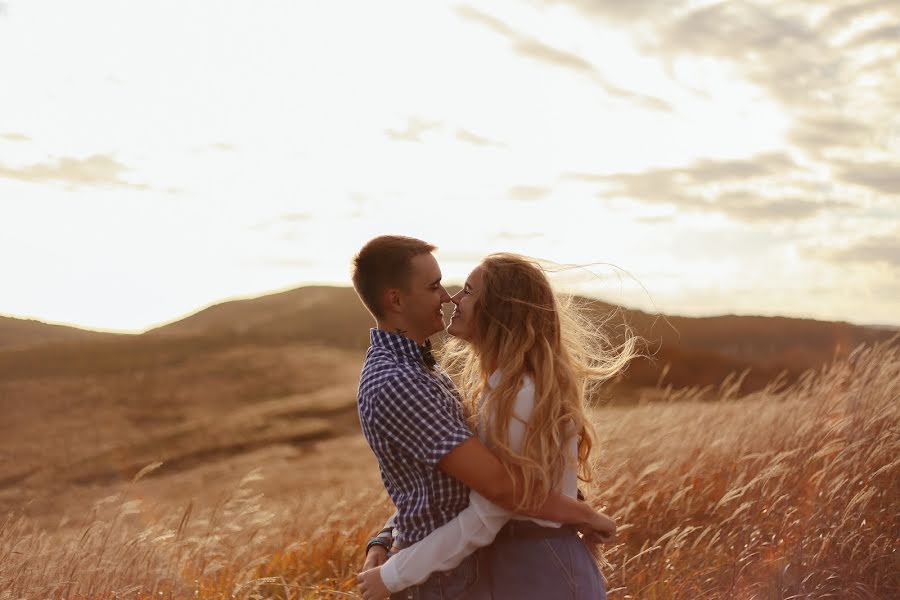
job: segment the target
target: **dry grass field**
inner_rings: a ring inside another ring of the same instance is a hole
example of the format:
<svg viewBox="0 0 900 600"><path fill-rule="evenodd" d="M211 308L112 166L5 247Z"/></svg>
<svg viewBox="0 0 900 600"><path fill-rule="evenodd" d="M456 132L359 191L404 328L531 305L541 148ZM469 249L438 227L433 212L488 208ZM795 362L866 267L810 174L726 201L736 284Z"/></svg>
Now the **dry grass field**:
<svg viewBox="0 0 900 600"><path fill-rule="evenodd" d="M898 598L900 587L900 348L883 343L863 348L787 384L776 379L765 388L740 396L738 381L721 385L710 402L698 387L664 392L653 403L599 408L594 412L600 437L599 459L589 498L615 516L621 528L618 543L605 547L602 569L608 580L609 598L678 599ZM319 437L298 445L260 421L260 437L275 437L223 460L200 462L191 468L154 470L154 462L127 483L108 483L101 501L84 492L67 497L71 487L59 486L56 506L79 507L40 518L13 509L0 525L0 599L85 598L242 598L354 598L353 577L361 563L363 542L390 511L370 452L358 432ZM293 404L278 400L252 408L253 415L291 413ZM170 426L182 454L191 452L192 429ZM221 440L227 440L230 420L215 424ZM128 461L152 456L145 446ZM95 459L88 470L97 476Z"/></svg>

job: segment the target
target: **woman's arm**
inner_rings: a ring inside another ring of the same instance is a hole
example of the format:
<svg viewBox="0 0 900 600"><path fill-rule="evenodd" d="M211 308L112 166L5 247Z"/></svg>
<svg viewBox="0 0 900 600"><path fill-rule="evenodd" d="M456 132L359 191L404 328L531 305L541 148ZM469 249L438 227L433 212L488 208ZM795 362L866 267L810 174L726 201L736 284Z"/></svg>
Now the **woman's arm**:
<svg viewBox="0 0 900 600"><path fill-rule="evenodd" d="M605 515L595 510L587 503L558 492L551 492L544 504L535 512L522 512L523 515L560 523L588 527L595 530L605 530L611 527L614 529L614 523Z"/></svg>
<svg viewBox="0 0 900 600"><path fill-rule="evenodd" d="M432 532L422 540L393 556L378 571L360 574L361 579L378 579L382 581L372 581L373 586L382 583L392 593L425 581L433 572L451 569L478 548L490 544L500 529L512 515L511 511L473 489L469 496L469 506L453 519ZM534 386L526 383L518 393L509 426L509 447L514 452L520 451L524 438L527 421L533 409L534 401ZM568 504L550 502L550 513L574 517L575 513ZM583 514L577 514L578 522L582 520Z"/></svg>
<svg viewBox="0 0 900 600"><path fill-rule="evenodd" d="M392 593L423 582L434 572L447 570L456 566L476 550L491 543L498 532L509 519L512 513L500 506L491 502L473 490L469 497L469 506L452 519L409 548L403 550L391 557L380 568L380 576L386 588Z"/></svg>

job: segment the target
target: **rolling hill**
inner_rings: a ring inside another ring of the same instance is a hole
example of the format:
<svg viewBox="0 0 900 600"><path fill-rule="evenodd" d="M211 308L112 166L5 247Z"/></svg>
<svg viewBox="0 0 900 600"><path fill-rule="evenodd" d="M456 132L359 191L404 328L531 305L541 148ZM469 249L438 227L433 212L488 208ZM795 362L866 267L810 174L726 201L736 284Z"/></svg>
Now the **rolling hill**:
<svg viewBox="0 0 900 600"><path fill-rule="evenodd" d="M283 344L311 344L349 351L363 351L368 345L368 330L374 323L350 287L309 286L250 299L236 300L213 305L172 323L135 335L110 334L16 319L0 318L0 379L27 376L73 375L157 367L197 354L240 345L275 346ZM701 318L658 315L617 307L598 300L578 299L599 319L605 319L609 331L622 332L624 327L644 339L647 357L634 364L624 380L637 387L657 385L665 370L665 382L677 387L715 385L731 373L750 369L742 391L757 389L783 370L790 379L848 353L861 344L870 344L896 336L895 330L797 318L728 315Z"/></svg>
<svg viewBox="0 0 900 600"><path fill-rule="evenodd" d="M622 308L597 300L580 299L598 319L607 319L610 330L621 331L622 324L646 340L646 353L652 357L635 363L624 380L635 386L654 386L665 369L665 382L678 387L716 385L732 372L750 371L743 383L742 391L757 390L783 370L790 381L805 370L818 367L864 343L870 344L893 337L894 331L839 322L829 322L795 318L728 315L702 318L656 315ZM348 349L365 349L368 344L367 330L373 323L351 288L329 287L305 287L257 298L218 304L173 323L147 332L146 336L234 336L238 338L274 341L300 340Z"/></svg>
<svg viewBox="0 0 900 600"><path fill-rule="evenodd" d="M166 476L202 465L218 464L260 449L288 447L302 449L319 440L358 432L354 392L372 322L351 288L305 287L252 299L225 302L139 335L101 333L4 317L0 322L0 500L0 510L26 505L31 513L53 515L73 486L92 486L127 480L144 465L157 460L166 464L152 476ZM709 318L663 317L592 301L589 307L615 331L624 324L646 340L648 357L633 362L624 377L603 392L606 403L625 404L666 395L666 389L716 387L737 373L748 371L735 390L736 395L760 389L781 373L787 381L863 344L892 338L895 332L847 324L783 318L726 316Z"/></svg>
<svg viewBox="0 0 900 600"><path fill-rule="evenodd" d="M114 338L119 334L105 333L68 326L45 323L37 320L0 316L0 350L26 347L57 342L86 341L95 341Z"/></svg>

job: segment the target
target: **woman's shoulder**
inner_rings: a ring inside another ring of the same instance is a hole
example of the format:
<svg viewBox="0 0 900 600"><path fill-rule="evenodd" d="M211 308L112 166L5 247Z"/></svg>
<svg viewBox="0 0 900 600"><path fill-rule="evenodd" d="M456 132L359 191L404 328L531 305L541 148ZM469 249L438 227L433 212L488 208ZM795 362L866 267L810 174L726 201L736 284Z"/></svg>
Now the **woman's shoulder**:
<svg viewBox="0 0 900 600"><path fill-rule="evenodd" d="M531 375L526 372L521 379L513 408L513 415L520 420L527 421L534 407L535 397L535 384ZM497 369L491 375L488 382L489 388L496 388L503 376L502 369Z"/></svg>
<svg viewBox="0 0 900 600"><path fill-rule="evenodd" d="M521 419L527 421L534 407L535 401L535 385L531 376L527 373L524 373L516 398L514 411L516 416Z"/></svg>

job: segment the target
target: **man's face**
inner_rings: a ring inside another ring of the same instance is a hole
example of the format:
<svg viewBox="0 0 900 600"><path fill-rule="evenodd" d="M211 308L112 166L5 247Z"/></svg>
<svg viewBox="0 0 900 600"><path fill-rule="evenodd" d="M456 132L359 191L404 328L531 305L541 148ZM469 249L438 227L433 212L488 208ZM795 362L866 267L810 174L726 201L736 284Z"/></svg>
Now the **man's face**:
<svg viewBox="0 0 900 600"><path fill-rule="evenodd" d="M416 330L408 333L421 335L427 338L444 329L442 304L450 301L449 295L441 283L442 276L438 263L432 254L426 253L414 257L411 262L411 271L408 288L403 295L406 321Z"/></svg>

